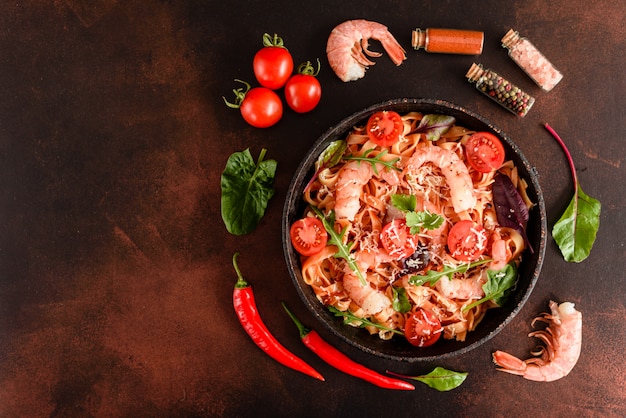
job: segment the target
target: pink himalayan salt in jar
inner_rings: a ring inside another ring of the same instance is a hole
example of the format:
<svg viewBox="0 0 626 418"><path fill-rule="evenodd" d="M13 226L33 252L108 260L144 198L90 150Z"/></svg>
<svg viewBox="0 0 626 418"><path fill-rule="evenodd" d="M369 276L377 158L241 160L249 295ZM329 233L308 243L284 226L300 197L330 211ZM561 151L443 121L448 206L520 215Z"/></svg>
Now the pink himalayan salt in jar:
<svg viewBox="0 0 626 418"><path fill-rule="evenodd" d="M520 68L524 70L531 79L545 91L550 91L559 83L563 76L546 58L532 43L525 38L520 37L519 33L511 29L506 34L501 40L502 46L508 49L510 57L517 63Z"/></svg>

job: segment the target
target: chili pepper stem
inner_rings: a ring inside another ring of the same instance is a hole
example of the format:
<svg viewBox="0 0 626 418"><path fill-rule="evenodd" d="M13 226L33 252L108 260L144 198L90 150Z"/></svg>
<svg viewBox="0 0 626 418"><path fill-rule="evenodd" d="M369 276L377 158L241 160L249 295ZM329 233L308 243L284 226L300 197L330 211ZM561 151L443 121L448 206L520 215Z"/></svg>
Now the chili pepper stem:
<svg viewBox="0 0 626 418"><path fill-rule="evenodd" d="M284 301L283 303L282 301L282 305L284 309L293 321L297 327L299 331L300 337L303 338L308 334L310 333L310 330L304 326L294 314L290 311Z"/></svg>
<svg viewBox="0 0 626 418"><path fill-rule="evenodd" d="M238 252L235 252L233 256L232 261L233 265L238 277L235 287L236 289L240 289L245 288L249 286L248 282L245 280L237 264L236 260L239 254Z"/></svg>

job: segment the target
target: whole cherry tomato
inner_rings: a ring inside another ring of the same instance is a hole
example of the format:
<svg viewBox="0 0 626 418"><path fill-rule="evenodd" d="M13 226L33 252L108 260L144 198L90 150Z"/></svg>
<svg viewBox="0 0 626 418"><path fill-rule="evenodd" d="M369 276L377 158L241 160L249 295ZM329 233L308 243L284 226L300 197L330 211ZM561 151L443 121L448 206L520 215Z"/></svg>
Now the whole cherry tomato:
<svg viewBox="0 0 626 418"><path fill-rule="evenodd" d="M288 50L284 47L282 39L275 34L273 38L266 32L263 36L263 46L255 55L253 61L253 70L256 78L261 85L270 89L275 90L283 87L293 72L293 60L291 55Z"/></svg>
<svg viewBox="0 0 626 418"><path fill-rule="evenodd" d="M297 70L298 74L291 77L286 83L284 92L286 101L290 108L296 112L301 113L305 113L314 109L318 104L321 98L321 86L316 77L319 72L320 64L318 59L318 66L316 71L309 61L300 65Z"/></svg>
<svg viewBox="0 0 626 418"><path fill-rule="evenodd" d="M258 128L264 128L269 127L275 124L281 119L283 112L283 105L278 95L273 91L264 87L256 87L251 89L249 84L240 80L234 80L240 82L247 86L245 90L242 88L233 90L236 97L235 103L230 103L224 98L226 105L232 108L238 108L245 121L251 125Z"/></svg>

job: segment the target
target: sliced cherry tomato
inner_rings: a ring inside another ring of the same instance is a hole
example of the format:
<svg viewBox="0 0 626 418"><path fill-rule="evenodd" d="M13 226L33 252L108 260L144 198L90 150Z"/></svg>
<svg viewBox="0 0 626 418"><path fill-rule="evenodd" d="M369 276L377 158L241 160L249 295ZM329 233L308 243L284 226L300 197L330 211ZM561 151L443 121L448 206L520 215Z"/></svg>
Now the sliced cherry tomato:
<svg viewBox="0 0 626 418"><path fill-rule="evenodd" d="M288 80L284 90L286 102L291 109L299 113L305 113L314 109L318 104L321 98L321 86L316 77L319 71L320 64L318 59L318 65L317 72L310 62L303 63L298 68L298 74L294 75Z"/></svg>
<svg viewBox="0 0 626 418"><path fill-rule="evenodd" d="M322 223L319 219L311 217L305 217L293 223L290 229L290 236L292 244L299 253L305 256L311 256L321 251L326 245L328 237L327 238L327 233Z"/></svg>
<svg viewBox="0 0 626 418"><path fill-rule="evenodd" d="M496 136L488 132L477 132L470 137L466 144L466 157L470 165L476 170L483 173L487 173L497 169L504 163L505 153L502 143Z"/></svg>
<svg viewBox="0 0 626 418"><path fill-rule="evenodd" d="M242 88L233 90L236 97L235 103L230 103L224 98L226 105L232 108L238 108L245 121L252 126L260 128L264 128L269 127L275 124L281 119L283 112L283 105L278 95L273 91L264 87L256 87L251 89L249 84L240 80L234 80L240 82L247 86L245 90Z"/></svg>
<svg viewBox="0 0 626 418"><path fill-rule="evenodd" d="M426 347L435 343L440 337L443 332L443 328L438 318L430 311L420 308L410 314L405 323L404 335L412 345L419 347Z"/></svg>
<svg viewBox="0 0 626 418"><path fill-rule="evenodd" d="M481 225L477 224L470 220L464 220L458 222L450 229L447 242L450 253L457 260L466 262L473 261L482 255L487 247L488 236L486 231Z"/></svg>
<svg viewBox="0 0 626 418"><path fill-rule="evenodd" d="M283 87L293 72L293 59L289 51L283 45L283 40L275 34L273 38L267 33L263 37L263 41L264 47L259 50L255 55L253 61L253 70L256 78L261 85L270 89L275 90Z"/></svg>
<svg viewBox="0 0 626 418"><path fill-rule="evenodd" d="M381 111L373 114L369 119L366 126L366 132L371 140L378 145L384 147L393 145L399 140L404 128L402 119L400 115L393 111Z"/></svg>
<svg viewBox="0 0 626 418"><path fill-rule="evenodd" d="M395 219L383 227L380 234L381 243L383 247L389 255L397 259L401 259L412 255L416 250L418 246L418 238L410 233L410 229L406 224L405 219Z"/></svg>

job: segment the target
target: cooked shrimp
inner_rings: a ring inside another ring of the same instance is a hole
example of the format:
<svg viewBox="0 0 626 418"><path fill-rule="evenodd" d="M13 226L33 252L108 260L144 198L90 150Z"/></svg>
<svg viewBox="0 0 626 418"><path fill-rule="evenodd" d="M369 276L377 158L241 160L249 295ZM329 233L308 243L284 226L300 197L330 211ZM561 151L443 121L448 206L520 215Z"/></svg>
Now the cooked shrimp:
<svg viewBox="0 0 626 418"><path fill-rule="evenodd" d="M361 207L360 199L363 187L373 177L373 171L370 164L362 163L355 161L349 161L340 170L335 187L335 215L337 219L347 219L351 222Z"/></svg>
<svg viewBox="0 0 626 418"><path fill-rule="evenodd" d="M392 302L382 290L375 289L368 283L364 286L353 272L346 272L343 277L343 285L345 290L354 303L358 305L364 312L368 316L375 315L384 309L392 306Z"/></svg>
<svg viewBox="0 0 626 418"><path fill-rule="evenodd" d="M349 20L338 25L331 32L327 42L326 50L329 64L339 78L345 82L356 80L364 77L367 67L376 64L366 57L378 57L383 54L368 50L368 39L374 39L380 41L385 50L396 65L400 65L406 58L405 51L384 25L376 22L364 20Z"/></svg>
<svg viewBox="0 0 626 418"><path fill-rule="evenodd" d="M480 299L485 296L484 290L482 288L486 281L486 278L481 274L477 274L472 277L464 278L456 278L450 279L446 276L442 276L437 282L435 286L440 293L447 298L468 300L473 299Z"/></svg>
<svg viewBox="0 0 626 418"><path fill-rule="evenodd" d="M550 301L551 314L544 313L532 321L542 321L550 324L544 331L534 331L528 335L540 339L547 345L536 352L531 353L536 356L526 360L522 360L508 353L501 351L496 351L493 355L494 362L502 368L498 370L513 374L520 375L527 379L535 381L553 381L564 377L573 369L580 355L582 338L582 314L574 308L574 304L570 302L558 303Z"/></svg>
<svg viewBox="0 0 626 418"><path fill-rule="evenodd" d="M463 161L452 151L436 146L427 146L416 150L413 155L408 161L405 168L405 174L414 174L416 170L429 161L439 167L446 180L450 189L451 200L455 212L459 213L473 208L476 204L476 198L473 191L473 184L467 168Z"/></svg>

